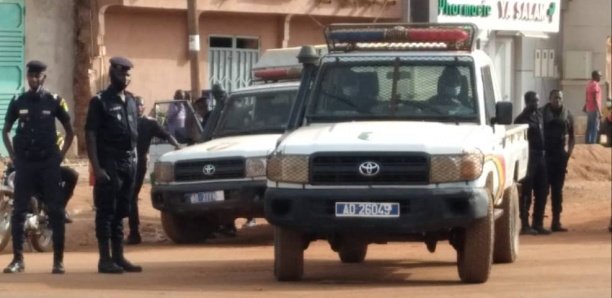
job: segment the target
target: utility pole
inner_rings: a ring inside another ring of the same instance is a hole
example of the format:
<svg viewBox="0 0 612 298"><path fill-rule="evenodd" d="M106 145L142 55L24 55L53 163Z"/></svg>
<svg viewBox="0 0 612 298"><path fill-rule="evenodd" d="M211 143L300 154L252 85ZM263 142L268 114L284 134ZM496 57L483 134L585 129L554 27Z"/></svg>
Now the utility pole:
<svg viewBox="0 0 612 298"><path fill-rule="evenodd" d="M200 77L200 46L199 23L199 12L197 6L197 0L187 0L188 16L189 47L191 84L191 97L193 102L200 97L201 90Z"/></svg>

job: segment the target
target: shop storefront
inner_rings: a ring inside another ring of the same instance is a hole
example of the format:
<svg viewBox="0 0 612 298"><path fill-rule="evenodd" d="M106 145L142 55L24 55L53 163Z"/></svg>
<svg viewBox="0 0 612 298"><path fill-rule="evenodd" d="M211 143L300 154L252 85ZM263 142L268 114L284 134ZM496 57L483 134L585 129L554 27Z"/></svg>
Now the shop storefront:
<svg viewBox="0 0 612 298"><path fill-rule="evenodd" d="M540 94L542 105L546 102L550 90L558 88L560 61L557 57L560 47L558 35L561 11L561 0L430 0L429 17L430 22L449 23L460 23L467 22L476 24L480 30L478 46L492 58L496 69L498 81L497 85L500 90L504 100L513 101L515 108L515 115L519 113L523 106L522 96L526 91L533 90Z"/></svg>

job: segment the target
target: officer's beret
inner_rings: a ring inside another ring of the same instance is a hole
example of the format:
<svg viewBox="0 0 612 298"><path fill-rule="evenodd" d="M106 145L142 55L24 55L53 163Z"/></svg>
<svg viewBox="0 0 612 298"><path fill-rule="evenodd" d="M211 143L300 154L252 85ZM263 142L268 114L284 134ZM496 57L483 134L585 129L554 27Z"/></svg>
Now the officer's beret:
<svg viewBox="0 0 612 298"><path fill-rule="evenodd" d="M26 64L27 70L27 72L41 72L46 70L47 66L46 64L38 60L31 60Z"/></svg>
<svg viewBox="0 0 612 298"><path fill-rule="evenodd" d="M116 57L113 57L109 60L111 65L116 66L121 66L129 69L133 68L133 64L127 58L119 56L114 56Z"/></svg>

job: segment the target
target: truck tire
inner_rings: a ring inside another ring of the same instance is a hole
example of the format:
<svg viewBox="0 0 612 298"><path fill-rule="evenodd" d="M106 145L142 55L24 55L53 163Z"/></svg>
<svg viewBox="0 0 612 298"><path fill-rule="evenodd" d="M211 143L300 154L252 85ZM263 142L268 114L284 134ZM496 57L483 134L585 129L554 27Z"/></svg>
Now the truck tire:
<svg viewBox="0 0 612 298"><path fill-rule="evenodd" d="M490 273L493 255L494 229L494 222L492 200L489 200L488 213L486 217L479 219L465 229L459 249L457 251L457 263L460 280L466 283L483 283L487 281Z"/></svg>
<svg viewBox="0 0 612 298"><path fill-rule="evenodd" d="M208 222L200 218L186 217L180 215L161 211L161 219L163 230L170 240L178 244L190 244L204 241L213 231Z"/></svg>
<svg viewBox="0 0 612 298"><path fill-rule="evenodd" d="M360 263L364 261L367 253L368 245L367 243L355 242L345 242L339 247L338 254L342 263Z"/></svg>
<svg viewBox="0 0 612 298"><path fill-rule="evenodd" d="M302 234L296 231L285 228L275 227L274 230L274 272L275 276L278 281L300 281L303 275L304 253L304 239Z"/></svg>
<svg viewBox="0 0 612 298"><path fill-rule="evenodd" d="M520 226L518 201L519 199L518 191L516 185L512 185L504 195L502 204L503 214L495 223L495 234L494 255L493 259L494 263L512 263L517 259L519 248L519 236Z"/></svg>

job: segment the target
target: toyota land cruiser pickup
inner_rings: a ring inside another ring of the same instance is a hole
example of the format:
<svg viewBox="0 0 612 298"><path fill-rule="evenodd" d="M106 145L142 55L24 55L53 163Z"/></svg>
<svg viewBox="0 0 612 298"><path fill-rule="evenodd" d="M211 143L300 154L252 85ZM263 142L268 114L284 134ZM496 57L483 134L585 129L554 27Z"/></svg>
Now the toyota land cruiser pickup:
<svg viewBox="0 0 612 298"><path fill-rule="evenodd" d="M163 229L169 238L176 243L191 243L206 240L220 225L233 224L235 219L240 217L251 218L263 216L263 197L266 185L265 169L267 155L272 152L279 138L289 127L288 119L298 90L301 67L296 58L301 48L269 49L253 68L253 77L257 80L255 84L232 92L228 99L221 103L219 116L211 116L215 126L212 130L207 127L206 131L212 131L212 136L205 133L207 141L184 149L167 153L161 156L155 165L151 197L154 208L160 210Z"/></svg>
<svg viewBox="0 0 612 298"><path fill-rule="evenodd" d="M485 53L475 48L476 26L468 24L335 24L327 27L325 31L329 54L319 57L306 45L298 56L304 67L296 109L290 121L298 128L283 137L268 160L267 175L268 182L264 202L265 218L275 226L274 245L274 274L279 281L298 280L303 276L304 252L310 242L320 239L327 240L342 262L357 263L364 261L369 244L396 241L423 241L430 252L434 252L439 241L448 240L456 251L459 277L465 283L481 283L487 281L493 263L512 263L517 258L519 243L517 182L525 176L528 156L527 127L512 125L512 103L501 101L491 60Z"/></svg>

